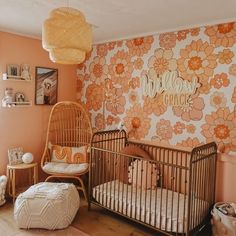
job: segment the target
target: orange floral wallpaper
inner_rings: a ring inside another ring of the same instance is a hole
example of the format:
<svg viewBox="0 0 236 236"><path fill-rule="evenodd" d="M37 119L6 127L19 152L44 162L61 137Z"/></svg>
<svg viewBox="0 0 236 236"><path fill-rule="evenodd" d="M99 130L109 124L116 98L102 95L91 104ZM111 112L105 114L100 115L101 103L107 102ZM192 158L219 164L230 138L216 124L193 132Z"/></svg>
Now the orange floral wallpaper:
<svg viewBox="0 0 236 236"><path fill-rule="evenodd" d="M94 130L109 129L116 128L119 122L124 122L125 128L131 137L138 139L154 140L161 142L191 147L207 142L216 141L220 150L227 152L232 149L236 149L236 45L236 22L191 29L132 39L95 45L92 51L87 56L85 63L78 66L77 89L77 99L83 102L91 114ZM191 98L189 106L164 106L162 94L158 94L155 98L146 97L142 96L141 79L150 69L160 75L167 71L177 70L182 78L189 81L196 76L201 86Z"/></svg>

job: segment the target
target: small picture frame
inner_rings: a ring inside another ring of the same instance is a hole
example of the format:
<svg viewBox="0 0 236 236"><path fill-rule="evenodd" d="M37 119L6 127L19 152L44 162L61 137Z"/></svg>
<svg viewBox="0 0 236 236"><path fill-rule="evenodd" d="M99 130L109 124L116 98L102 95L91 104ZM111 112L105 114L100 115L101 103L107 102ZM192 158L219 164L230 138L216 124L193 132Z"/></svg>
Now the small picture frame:
<svg viewBox="0 0 236 236"><path fill-rule="evenodd" d="M7 72L8 76L20 76L20 66L16 64L10 64L8 65L7 66Z"/></svg>
<svg viewBox="0 0 236 236"><path fill-rule="evenodd" d="M23 153L23 148L21 147L16 147L18 148L14 148L8 149L8 157L9 163L10 165L14 165L18 164L23 163L22 159Z"/></svg>
<svg viewBox="0 0 236 236"><path fill-rule="evenodd" d="M15 102L20 103L25 102L25 95L21 92L17 92L15 95Z"/></svg>
<svg viewBox="0 0 236 236"><path fill-rule="evenodd" d="M30 69L30 68L29 64L21 64L20 69L21 73L20 74L22 80L31 80Z"/></svg>

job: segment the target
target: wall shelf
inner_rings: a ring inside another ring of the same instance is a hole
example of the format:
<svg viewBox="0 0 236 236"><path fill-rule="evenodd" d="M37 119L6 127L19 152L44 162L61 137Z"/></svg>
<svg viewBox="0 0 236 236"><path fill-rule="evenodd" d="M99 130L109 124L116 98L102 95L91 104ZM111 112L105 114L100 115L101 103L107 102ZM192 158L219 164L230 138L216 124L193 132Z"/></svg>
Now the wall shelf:
<svg viewBox="0 0 236 236"><path fill-rule="evenodd" d="M4 108L8 108L23 107L27 107L32 106L32 102L30 101L26 101L24 102L8 102L6 106L1 106Z"/></svg>
<svg viewBox="0 0 236 236"><path fill-rule="evenodd" d="M7 73L3 73L2 80L7 81L15 81L28 82L32 81L30 77L30 79L25 79L24 77L20 76L8 75Z"/></svg>

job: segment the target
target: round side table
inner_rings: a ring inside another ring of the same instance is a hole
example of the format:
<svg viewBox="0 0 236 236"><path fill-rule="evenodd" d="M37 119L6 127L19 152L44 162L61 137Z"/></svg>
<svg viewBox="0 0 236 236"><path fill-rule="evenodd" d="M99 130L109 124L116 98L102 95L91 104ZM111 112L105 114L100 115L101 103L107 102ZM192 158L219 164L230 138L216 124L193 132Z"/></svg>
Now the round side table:
<svg viewBox="0 0 236 236"><path fill-rule="evenodd" d="M22 164L10 165L8 163L7 168L8 186L8 193L13 199L13 204L17 195L16 190L16 170L26 170L28 169L29 182L30 186L32 183L35 184L38 182L38 163L29 163L31 164L20 163ZM32 169L33 171L33 177L32 174Z"/></svg>

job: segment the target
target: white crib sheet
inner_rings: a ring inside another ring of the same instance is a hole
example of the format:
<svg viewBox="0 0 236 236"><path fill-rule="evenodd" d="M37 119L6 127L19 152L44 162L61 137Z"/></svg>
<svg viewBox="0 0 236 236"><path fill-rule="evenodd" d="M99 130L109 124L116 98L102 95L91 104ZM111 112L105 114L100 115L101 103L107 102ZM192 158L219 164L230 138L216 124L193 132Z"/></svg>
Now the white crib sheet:
<svg viewBox="0 0 236 236"><path fill-rule="evenodd" d="M186 232L187 218L187 199L186 195L165 189L158 188L154 190L142 190L134 188L130 185L124 184L118 180L114 180L97 186L93 188L93 197L102 205L112 210L155 227L169 232L176 232L181 233ZM202 219L202 216L208 212L209 203L197 198L194 200L197 206L202 206L197 209L199 219ZM198 222L191 227L193 228L197 226Z"/></svg>

